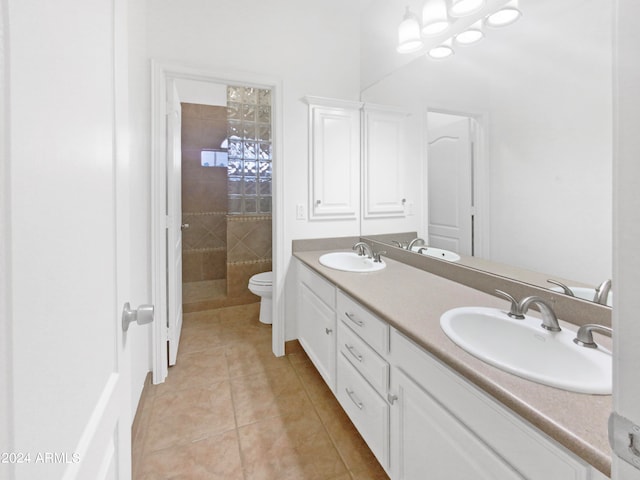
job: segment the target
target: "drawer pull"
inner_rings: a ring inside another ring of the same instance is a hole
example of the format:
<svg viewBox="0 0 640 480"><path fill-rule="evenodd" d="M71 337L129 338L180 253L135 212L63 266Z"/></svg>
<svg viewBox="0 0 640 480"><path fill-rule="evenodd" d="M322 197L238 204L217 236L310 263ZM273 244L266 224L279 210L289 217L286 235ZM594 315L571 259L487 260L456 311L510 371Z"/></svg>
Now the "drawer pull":
<svg viewBox="0 0 640 480"><path fill-rule="evenodd" d="M345 390L349 397L352 401L357 407L358 409L362 410L364 406L362 402L357 399L353 390L348 389L350 388L345 388Z"/></svg>
<svg viewBox="0 0 640 480"><path fill-rule="evenodd" d="M355 358L360 362L364 361L363 360L363 356L357 352L353 346L345 343L345 346L351 355Z"/></svg>
<svg viewBox="0 0 640 480"><path fill-rule="evenodd" d="M364 322L363 321L356 318L355 317L353 314L346 312L345 311L345 316L346 314L347 318L360 327L362 327L364 326Z"/></svg>

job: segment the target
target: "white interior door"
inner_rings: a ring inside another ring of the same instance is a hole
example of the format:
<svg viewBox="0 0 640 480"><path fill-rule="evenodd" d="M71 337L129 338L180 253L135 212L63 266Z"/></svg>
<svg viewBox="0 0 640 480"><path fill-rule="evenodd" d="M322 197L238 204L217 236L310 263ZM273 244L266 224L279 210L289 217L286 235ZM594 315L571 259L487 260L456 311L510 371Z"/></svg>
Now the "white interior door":
<svg viewBox="0 0 640 480"><path fill-rule="evenodd" d="M167 222L167 248L168 256L167 260L168 276L167 288L168 308L167 323L168 331L169 365L176 365L183 316L182 305L182 218L181 195L181 166L182 162L181 141L181 106L175 80L171 80L170 84L167 89L168 94L167 131L167 183L168 187Z"/></svg>
<svg viewBox="0 0 640 480"><path fill-rule="evenodd" d="M1 243L11 245L9 256L10 271L2 273L4 297L10 305L10 362L2 366L9 371L9 388L12 398L8 418L0 418L0 424L9 431L9 451L17 455L11 466L0 464L0 477L16 479L131 479L131 425L130 362L120 316L129 280L128 161L126 141L127 90L126 0L62 0L53 6L48 0L7 0L10 38L0 46L9 49L8 77L11 109L7 114L9 138L5 145L10 174L3 182L10 193L11 213ZM49 48L34 40L34 31L45 40Z"/></svg>
<svg viewBox="0 0 640 480"><path fill-rule="evenodd" d="M472 191L472 176L473 148L471 136L471 118L429 113L428 120L428 155L427 159L428 217L428 245L453 251L466 255L473 255L473 239L472 224L473 220ZM446 121L436 122L433 117L452 117Z"/></svg>

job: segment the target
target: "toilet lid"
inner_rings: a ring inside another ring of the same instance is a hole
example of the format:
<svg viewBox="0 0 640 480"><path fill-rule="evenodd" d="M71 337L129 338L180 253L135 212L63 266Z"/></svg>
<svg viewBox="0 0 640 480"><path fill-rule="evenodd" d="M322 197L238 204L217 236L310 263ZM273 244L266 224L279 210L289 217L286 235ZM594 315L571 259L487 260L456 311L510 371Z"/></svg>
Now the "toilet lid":
<svg viewBox="0 0 640 480"><path fill-rule="evenodd" d="M251 277L250 282L256 285L272 285L272 273L270 270L269 272L265 272L257 274Z"/></svg>

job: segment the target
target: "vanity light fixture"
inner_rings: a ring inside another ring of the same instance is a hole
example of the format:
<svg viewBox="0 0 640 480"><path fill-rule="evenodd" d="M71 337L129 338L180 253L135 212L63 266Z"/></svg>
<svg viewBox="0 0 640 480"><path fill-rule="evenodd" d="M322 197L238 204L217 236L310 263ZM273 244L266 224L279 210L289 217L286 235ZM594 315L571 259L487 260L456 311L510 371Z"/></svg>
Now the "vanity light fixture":
<svg viewBox="0 0 640 480"><path fill-rule="evenodd" d="M427 57L435 59L444 59L454 54L453 45L460 46L468 46L476 43L485 37L484 26L499 27L509 25L517 20L522 14L519 8L518 0L505 0L489 2L485 0L425 0L422 12L422 24L407 5L405 16L398 29L398 41L397 52L404 54L427 50Z"/></svg>
<svg viewBox="0 0 640 480"><path fill-rule="evenodd" d="M419 21L415 14L413 14L407 5L404 18L398 29L398 42L397 51L400 53L412 53L418 51L424 46L421 37L421 30Z"/></svg>
<svg viewBox="0 0 640 480"><path fill-rule="evenodd" d="M485 0L451 0L451 5L448 11L450 16L455 17L461 17L469 15L474 13L480 10L485 4Z"/></svg>
<svg viewBox="0 0 640 480"><path fill-rule="evenodd" d="M447 12L447 8L445 0L426 0L422 13L422 34L427 37L439 35L449 29L450 24Z"/></svg>
<svg viewBox="0 0 640 480"><path fill-rule="evenodd" d="M443 42L439 45L429 50L428 56L433 59L443 59L447 58L451 56L455 53L452 47L452 37Z"/></svg>
<svg viewBox="0 0 640 480"><path fill-rule="evenodd" d="M520 18L522 14L518 7L518 0L511 0L501 8L495 12L487 16L486 21L486 25L493 27L500 27L510 25Z"/></svg>
<svg viewBox="0 0 640 480"><path fill-rule="evenodd" d="M471 45L483 39L484 37L484 33L482 29L482 20L478 20L468 28L458 34L454 38L454 43L457 45L462 45L464 46Z"/></svg>

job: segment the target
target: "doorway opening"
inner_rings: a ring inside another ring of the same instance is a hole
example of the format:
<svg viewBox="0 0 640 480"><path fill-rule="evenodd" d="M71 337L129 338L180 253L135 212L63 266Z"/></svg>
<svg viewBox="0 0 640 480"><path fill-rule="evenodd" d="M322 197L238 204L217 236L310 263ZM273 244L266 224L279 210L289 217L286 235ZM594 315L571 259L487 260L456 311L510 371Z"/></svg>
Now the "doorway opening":
<svg viewBox="0 0 640 480"><path fill-rule="evenodd" d="M249 279L256 274L272 270L272 166L271 89L237 85L208 85L209 92L218 92L205 98L189 93L195 89L199 92L204 91L194 81L180 81L177 86L181 101L182 201L182 261L183 312L187 313L234 305L254 303L260 300L248 290Z"/></svg>
<svg viewBox="0 0 640 480"><path fill-rule="evenodd" d="M232 253L240 256L235 266L238 274L233 282L228 274L226 281L226 303L232 296L236 305L245 294L243 303L257 303L259 299L248 292L248 280L257 267L263 272L271 269L271 289L273 300L269 309L272 315L272 351L277 356L284 356L284 244L280 240L284 235L283 221L278 212L283 210L283 184L278 180L281 170L278 161L282 143L282 84L280 80L253 74L214 71L152 62L152 76L152 236L151 240L153 303L156 307L153 335L153 384L162 383L168 374L168 366L175 364L179 345L183 313L182 285L183 233L191 228L190 220L182 219L182 104L207 105L211 101L202 99L212 89L222 90L224 100L213 104L227 109L227 141L202 149L195 163L198 169L225 169L219 162L227 162L226 192L227 196L226 219L227 235L236 232L238 246L234 251L227 241L227 272L232 268ZM256 138L249 138L244 129L254 117L258 120L260 115L270 116L271 142L263 141L266 131L258 129L262 121L256 121ZM269 109L259 100L245 102L245 95L261 94L271 96ZM228 102L228 86L252 90ZM212 299L186 307L185 311L198 311L192 308L219 308ZM261 252L255 243L259 239L268 239L272 243ZM261 234L253 229L256 221L267 225ZM241 258L248 250L262 257L250 259ZM183 86L187 83L198 86L187 95ZM268 174L273 176L273 186L263 181ZM193 214L219 211L214 209L188 212ZM236 286L244 293L234 296ZM238 131L232 129L232 124L242 129ZM208 188L204 182L197 188ZM267 151L272 159L264 158Z"/></svg>

